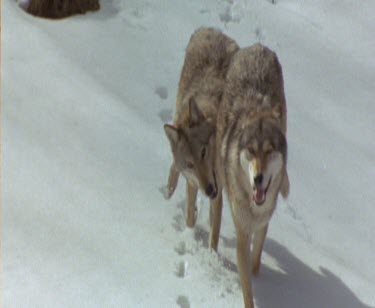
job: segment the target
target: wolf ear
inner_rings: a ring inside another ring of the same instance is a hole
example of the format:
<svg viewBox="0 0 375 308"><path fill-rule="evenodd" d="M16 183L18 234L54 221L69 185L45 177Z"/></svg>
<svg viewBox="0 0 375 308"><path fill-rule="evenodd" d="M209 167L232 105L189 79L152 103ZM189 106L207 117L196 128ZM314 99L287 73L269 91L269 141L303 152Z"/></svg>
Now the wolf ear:
<svg viewBox="0 0 375 308"><path fill-rule="evenodd" d="M167 124L164 125L164 129L166 136L167 136L172 147L178 142L179 138L179 133L177 128L171 125Z"/></svg>
<svg viewBox="0 0 375 308"><path fill-rule="evenodd" d="M190 124L192 125L200 123L201 121L205 119L205 117L198 107L194 98L192 96L189 101L189 110Z"/></svg>

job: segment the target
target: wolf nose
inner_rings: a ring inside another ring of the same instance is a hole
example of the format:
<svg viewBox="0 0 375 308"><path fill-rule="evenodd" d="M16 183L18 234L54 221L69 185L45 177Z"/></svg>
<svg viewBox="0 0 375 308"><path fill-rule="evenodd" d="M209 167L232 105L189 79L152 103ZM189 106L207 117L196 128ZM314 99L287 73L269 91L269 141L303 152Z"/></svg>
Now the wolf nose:
<svg viewBox="0 0 375 308"><path fill-rule="evenodd" d="M262 184L263 178L263 174L261 173L257 175L254 177L254 182L255 186L260 186Z"/></svg>
<svg viewBox="0 0 375 308"><path fill-rule="evenodd" d="M207 196L208 196L210 197L214 191L213 185L211 184L209 184L206 188L205 192Z"/></svg>

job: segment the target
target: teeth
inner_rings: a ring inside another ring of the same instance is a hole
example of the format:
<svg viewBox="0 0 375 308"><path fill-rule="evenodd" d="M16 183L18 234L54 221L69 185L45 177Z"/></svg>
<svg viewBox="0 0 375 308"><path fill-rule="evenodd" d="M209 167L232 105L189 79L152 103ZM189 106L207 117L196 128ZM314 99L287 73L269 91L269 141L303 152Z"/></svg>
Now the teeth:
<svg viewBox="0 0 375 308"><path fill-rule="evenodd" d="M254 187L253 190L253 199L257 205L262 205L265 201L267 192L271 182L271 179L270 179L266 188L265 189L261 188L258 188Z"/></svg>

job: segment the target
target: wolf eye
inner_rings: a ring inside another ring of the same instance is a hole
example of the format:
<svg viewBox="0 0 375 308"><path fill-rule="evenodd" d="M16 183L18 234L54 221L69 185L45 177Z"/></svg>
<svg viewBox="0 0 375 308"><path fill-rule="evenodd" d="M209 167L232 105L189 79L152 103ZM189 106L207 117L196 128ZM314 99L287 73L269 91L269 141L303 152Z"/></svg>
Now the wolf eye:
<svg viewBox="0 0 375 308"><path fill-rule="evenodd" d="M186 167L189 169L193 169L194 168L194 164L192 162L188 161L186 163Z"/></svg>
<svg viewBox="0 0 375 308"><path fill-rule="evenodd" d="M248 147L248 151L250 155L254 156L255 155L255 151L254 148L250 147L249 149Z"/></svg>
<svg viewBox="0 0 375 308"><path fill-rule="evenodd" d="M203 147L201 151L201 159L204 159L206 155L206 147Z"/></svg>
<svg viewBox="0 0 375 308"><path fill-rule="evenodd" d="M272 149L268 149L265 151L265 155L267 155L267 156L272 154L273 152L273 150Z"/></svg>

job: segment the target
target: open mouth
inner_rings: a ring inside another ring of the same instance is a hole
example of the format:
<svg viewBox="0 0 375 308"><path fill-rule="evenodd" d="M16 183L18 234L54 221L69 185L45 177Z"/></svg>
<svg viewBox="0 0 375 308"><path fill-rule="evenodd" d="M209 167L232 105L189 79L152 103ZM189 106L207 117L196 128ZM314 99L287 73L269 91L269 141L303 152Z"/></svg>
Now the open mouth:
<svg viewBox="0 0 375 308"><path fill-rule="evenodd" d="M253 192L253 199L255 203L259 206L263 205L266 199L266 195L269 187L271 183L272 177L270 177L269 181L265 189L264 189L260 187L254 187Z"/></svg>

